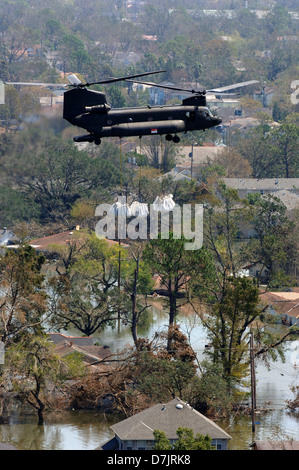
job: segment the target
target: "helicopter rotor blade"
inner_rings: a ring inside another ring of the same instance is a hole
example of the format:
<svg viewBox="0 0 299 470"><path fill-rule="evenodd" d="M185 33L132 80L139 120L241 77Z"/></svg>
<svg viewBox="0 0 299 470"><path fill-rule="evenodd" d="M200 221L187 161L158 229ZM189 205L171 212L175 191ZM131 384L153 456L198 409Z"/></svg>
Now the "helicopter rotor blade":
<svg viewBox="0 0 299 470"><path fill-rule="evenodd" d="M98 84L107 84L116 82L121 81L125 81L129 79L132 79L144 76L161 73L165 73L165 70L158 70L160 71L156 71L139 74L129 76L125 77L117 78L112 78L105 80L94 82L87 83L83 84L82 83L78 84L73 84L73 86L84 87L85 87Z"/></svg>
<svg viewBox="0 0 299 470"><path fill-rule="evenodd" d="M236 95L228 91L258 83L260 82L256 80L247 81L226 86L220 88L216 88L207 90L201 90L189 89L181 88L173 86L162 85L154 83L138 81L127 79L128 82L138 83L150 86L176 91L180 91L188 93L196 94L201 95L215 94L223 96L231 96Z"/></svg>
<svg viewBox="0 0 299 470"><path fill-rule="evenodd" d="M68 86L68 84L49 83L28 82L27 82L4 82L5 85L10 85L29 86L48 87L63 88Z"/></svg>
<svg viewBox="0 0 299 470"><path fill-rule="evenodd" d="M188 93L204 95L206 94L206 91L205 90L199 91L201 90L197 90L191 89L193 90L170 86L162 85L154 83L131 80L125 80L129 82L137 83L160 88L167 89L175 91L180 91Z"/></svg>
<svg viewBox="0 0 299 470"><path fill-rule="evenodd" d="M218 88L210 89L212 90L207 90L207 92L214 93L220 93L231 90L247 86L254 84L260 83L260 81L256 80L252 80L250 81L242 82L226 86Z"/></svg>
<svg viewBox="0 0 299 470"><path fill-rule="evenodd" d="M0 79L0 105L3 104L5 104L5 93L4 84Z"/></svg>

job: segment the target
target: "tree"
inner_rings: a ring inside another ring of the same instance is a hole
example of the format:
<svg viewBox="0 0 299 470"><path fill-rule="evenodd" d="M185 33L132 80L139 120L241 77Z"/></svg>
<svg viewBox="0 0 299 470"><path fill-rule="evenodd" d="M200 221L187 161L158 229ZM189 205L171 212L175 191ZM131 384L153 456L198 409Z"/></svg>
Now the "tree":
<svg viewBox="0 0 299 470"><path fill-rule="evenodd" d="M61 265L57 265L58 278L52 278L52 313L51 322L57 328L67 329L72 326L88 336L103 328L117 319L117 313L120 307L120 301L119 290L117 286L118 272L118 259L119 247L109 246L107 240L100 240L94 235L79 234L63 249L53 246L53 251L60 255Z"/></svg>
<svg viewBox="0 0 299 470"><path fill-rule="evenodd" d="M261 317L262 310L259 299L259 290L253 283L251 279L236 277L229 277L223 280L222 290L218 298L210 305L211 309L211 313L207 316L201 318L203 325L207 329L209 338L212 345L212 352L206 352L211 356L214 363L220 363L223 368L223 376L225 377L231 393L234 386L241 383L247 374L249 361L248 356L248 329L252 323Z"/></svg>
<svg viewBox="0 0 299 470"><path fill-rule="evenodd" d="M200 301L204 306L205 313L198 312L203 325L207 330L212 348L207 353L215 364L221 365L223 377L226 381L229 395L236 390L236 386L242 384L248 373L249 358L248 337L250 326L255 325L259 345L256 356L265 358L270 355L283 354L283 346L286 340L291 338L296 333L296 329L291 329L282 334L272 334L269 329L263 328L257 325L271 325L275 320L265 313L265 307L261 302L259 289L254 280L242 276L240 267L244 266L237 240L237 236L240 230L240 224L248 219L248 207L246 202L243 206L235 191L219 187L222 198L222 205L211 206L207 212L204 236L206 244L214 259L214 269L207 280L200 278L196 289L196 278L195 276L193 287L194 298ZM193 304L196 312L199 309Z"/></svg>
<svg viewBox="0 0 299 470"><path fill-rule="evenodd" d="M251 132L250 131L247 137L238 141L236 147L242 156L242 157L247 159L252 168L252 175L257 178L270 177L277 177L281 175L276 171L275 162L275 154L271 144L271 139L263 133L260 126Z"/></svg>
<svg viewBox="0 0 299 470"><path fill-rule="evenodd" d="M177 396L181 398L189 401L193 399L196 392L199 379L196 373L197 368L195 364L196 357L185 336L177 325L168 331L156 334L152 342L145 340L139 340L139 346L135 364L134 364L136 373L135 378L139 391L157 401L164 401ZM171 349L166 345L171 344Z"/></svg>
<svg viewBox="0 0 299 470"><path fill-rule="evenodd" d="M53 387L63 383L69 377L81 376L84 372L84 367L82 361L79 357L67 357L65 360L55 353L55 347L46 337L32 336L18 342L7 350L6 355L6 361L3 380L6 377L12 384L14 390L18 393L19 397L25 401L36 410L38 417L38 424L43 424L44 420L44 414L47 404L49 392L47 390L50 384Z"/></svg>
<svg viewBox="0 0 299 470"><path fill-rule="evenodd" d="M200 377L197 388L196 394L192 403L196 409L205 415L212 415L217 417L229 415L233 409L235 397L227 393L227 382L224 377L223 368L221 362L216 363L209 360L204 360L199 363Z"/></svg>
<svg viewBox="0 0 299 470"><path fill-rule="evenodd" d="M246 178L252 176L252 169L247 159L240 154L237 149L230 147L226 147L221 153L221 154L214 162L216 165L217 163L225 168L226 173L227 177L232 177Z"/></svg>
<svg viewBox="0 0 299 470"><path fill-rule="evenodd" d="M118 171L109 160L98 158L93 158L84 151L79 151L71 141L65 141L33 126L26 132L18 134L7 148L7 153L10 157L5 159L4 169L8 178L16 184L26 195L40 210L40 217L42 221L57 221L65 220L76 201L81 198L87 198L98 192L100 187L107 188L113 183L119 182Z"/></svg>
<svg viewBox="0 0 299 470"><path fill-rule="evenodd" d="M272 142L275 158L277 162L276 165L278 168L278 174L282 174L284 178L294 177L298 177L299 173L298 156L298 150L299 130L296 124L283 123L280 127L272 132L270 137Z"/></svg>
<svg viewBox="0 0 299 470"><path fill-rule="evenodd" d="M169 239L162 239L161 233L157 239L151 240L147 245L143 253L143 259L154 273L158 274L160 278L160 285L167 290L167 306L169 313L169 327L172 328L181 305L178 300L182 291L188 291L188 284L191 284L192 277L196 274L200 276L202 271L208 276L209 267L211 263L208 255L205 249L194 250L194 251L185 249L186 238L182 237L181 239L175 239L172 233L170 233Z"/></svg>
<svg viewBox="0 0 299 470"><path fill-rule="evenodd" d="M204 436L198 433L194 437L194 431L190 428L184 427L186 428L178 427L177 432L178 439L172 446L166 436L165 432L160 430L154 430L153 432L155 440L155 444L152 450L214 450L214 446L211 445L212 439L208 435Z"/></svg>
<svg viewBox="0 0 299 470"><path fill-rule="evenodd" d="M43 284L44 277L41 273L41 268L45 260L43 256L37 254L31 246L23 245L16 250L11 250L1 257L0 262L0 338L6 346L18 340L23 336L41 331L41 327L43 316L47 310L47 296Z"/></svg>
<svg viewBox="0 0 299 470"><path fill-rule="evenodd" d="M243 248L242 254L244 261L261 265L260 274L256 281L260 284L260 279L266 269L268 273L268 283L275 286L275 279L280 277L280 273L286 260L287 253L290 249L291 241L290 237L294 228L294 223L287 217L286 210L286 206L276 197L272 195L261 196L260 194L248 196L252 213L251 219L250 223L255 232L256 236L250 239L248 245Z"/></svg>
<svg viewBox="0 0 299 470"><path fill-rule="evenodd" d="M5 104L1 105L0 110L0 117L4 124L6 128L19 127L23 120L25 116L31 113L34 113L40 109L40 104L37 96L27 90L20 92L15 89L15 87L7 85L9 86L5 86Z"/></svg>
<svg viewBox="0 0 299 470"><path fill-rule="evenodd" d="M131 330L134 343L137 349L139 346L137 330L138 325L147 308L151 307L147 303L147 294L151 292L151 288L153 283L147 268L144 263L140 263L140 253L139 250L136 257L135 253L132 253L134 259L133 263L135 267L129 266L129 272L125 273L124 290L123 296L124 298L124 305L122 308L123 312L122 314L124 323L129 323L131 326ZM145 303L143 305L139 300L139 296L143 294L144 296Z"/></svg>
<svg viewBox="0 0 299 470"><path fill-rule="evenodd" d="M122 88L116 85L112 85L107 92L108 100L112 107L115 108L122 108L126 106L126 99L122 92Z"/></svg>
<svg viewBox="0 0 299 470"><path fill-rule="evenodd" d="M27 200L21 192L16 190L12 188L7 185L0 185L0 198L1 202L0 211L0 218L2 226L15 226L16 223L31 219L39 216L38 208L32 204L32 202Z"/></svg>
<svg viewBox="0 0 299 470"><path fill-rule="evenodd" d="M155 441L155 446L154 444L153 450L172 450L172 446L169 439L166 437L166 433L163 431L158 430L154 430L153 432Z"/></svg>
<svg viewBox="0 0 299 470"><path fill-rule="evenodd" d="M161 137L159 136L152 136L148 141L146 147L146 154L149 162L154 168L158 169L163 173L167 173L175 166L175 162L176 150L173 144L170 142L165 141L165 142L162 146Z"/></svg>

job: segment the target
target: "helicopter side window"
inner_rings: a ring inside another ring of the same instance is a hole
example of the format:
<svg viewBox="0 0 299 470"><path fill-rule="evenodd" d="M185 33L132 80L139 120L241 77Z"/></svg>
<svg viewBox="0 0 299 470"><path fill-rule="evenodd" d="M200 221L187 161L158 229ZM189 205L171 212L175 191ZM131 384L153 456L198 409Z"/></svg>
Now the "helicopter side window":
<svg viewBox="0 0 299 470"><path fill-rule="evenodd" d="M194 121L195 119L195 113L193 112L186 112L186 116L188 121Z"/></svg>

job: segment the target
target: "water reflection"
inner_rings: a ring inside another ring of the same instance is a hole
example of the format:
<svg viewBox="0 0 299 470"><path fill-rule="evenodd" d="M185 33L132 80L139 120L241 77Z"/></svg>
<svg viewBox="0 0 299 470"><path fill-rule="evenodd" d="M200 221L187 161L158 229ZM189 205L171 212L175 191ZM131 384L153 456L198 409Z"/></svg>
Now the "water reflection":
<svg viewBox="0 0 299 470"><path fill-rule="evenodd" d="M36 417L32 416L24 418L16 418L11 420L10 424L0 425L0 442L10 443L20 450L92 450L112 437L110 426L120 419L110 415L105 416L96 412L88 411L75 411L58 414L47 414L44 426L37 425Z"/></svg>

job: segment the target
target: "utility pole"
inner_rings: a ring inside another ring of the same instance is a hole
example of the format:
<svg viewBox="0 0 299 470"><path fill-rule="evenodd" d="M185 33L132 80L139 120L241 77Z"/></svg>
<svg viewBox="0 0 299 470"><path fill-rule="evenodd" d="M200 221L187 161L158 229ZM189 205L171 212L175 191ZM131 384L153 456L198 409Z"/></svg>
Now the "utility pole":
<svg viewBox="0 0 299 470"><path fill-rule="evenodd" d="M255 422L256 400L256 380L255 373L254 342L254 337L253 332L251 329L250 344L250 353L251 375L251 405L252 427L252 432L255 432Z"/></svg>

